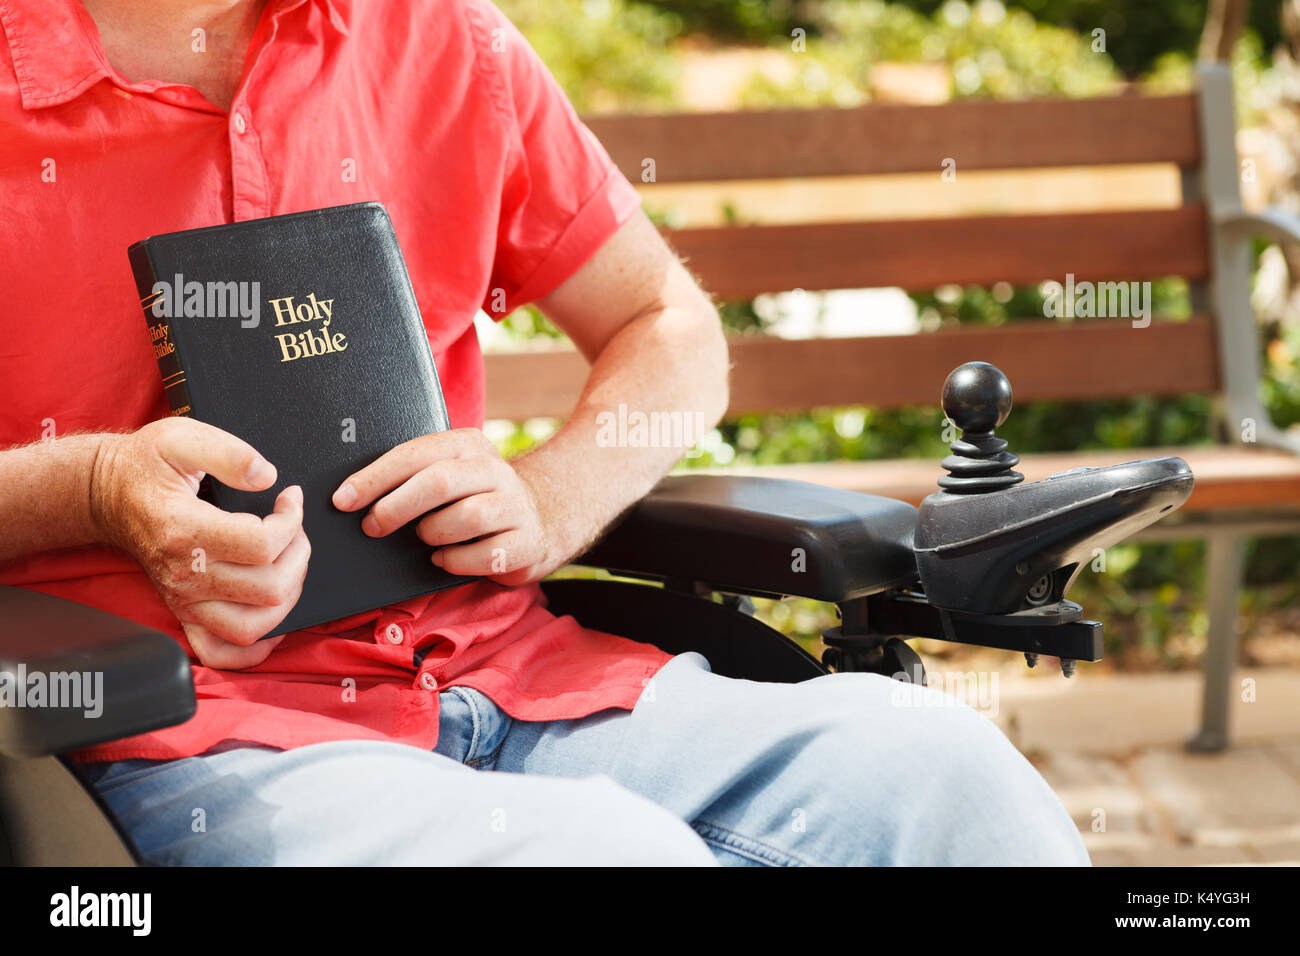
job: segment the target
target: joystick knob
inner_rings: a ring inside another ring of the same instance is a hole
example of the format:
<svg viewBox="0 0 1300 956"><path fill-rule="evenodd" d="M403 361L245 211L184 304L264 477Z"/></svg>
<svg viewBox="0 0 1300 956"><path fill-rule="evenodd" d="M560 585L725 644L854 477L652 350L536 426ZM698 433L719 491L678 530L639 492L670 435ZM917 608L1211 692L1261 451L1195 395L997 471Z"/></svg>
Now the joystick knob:
<svg viewBox="0 0 1300 956"><path fill-rule="evenodd" d="M940 488L953 493L981 493L999 490L1022 481L1023 475L1012 470L1019 458L1006 450L1008 442L994 435L994 429L1005 421L1012 407L1012 390L1006 375L989 363L976 361L963 364L951 372L945 381L941 398L944 413L953 424L962 429L962 436L949 446L952 454L943 459L942 466L950 473L939 479Z"/></svg>

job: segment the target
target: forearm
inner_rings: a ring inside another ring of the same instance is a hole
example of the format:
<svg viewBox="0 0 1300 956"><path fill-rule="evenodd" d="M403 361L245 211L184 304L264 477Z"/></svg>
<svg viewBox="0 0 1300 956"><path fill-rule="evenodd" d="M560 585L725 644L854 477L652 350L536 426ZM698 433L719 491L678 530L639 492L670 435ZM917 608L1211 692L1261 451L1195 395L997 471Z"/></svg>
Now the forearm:
<svg viewBox="0 0 1300 956"><path fill-rule="evenodd" d="M704 432L716 425L726 408L728 362L726 344L714 309L701 293L697 301L681 307L660 307L630 322L611 338L594 362L585 387L572 415L557 433L535 450L513 463L548 512L548 532L568 560L585 550L615 517L650 490ZM635 423L638 412L661 423L672 422L673 428L618 428L619 421ZM664 434L683 437L664 448Z"/></svg>
<svg viewBox="0 0 1300 956"><path fill-rule="evenodd" d="M81 434L32 443L0 452L0 565L29 554L95 543L98 537L91 511L91 479L97 454L106 436L101 434Z"/></svg>

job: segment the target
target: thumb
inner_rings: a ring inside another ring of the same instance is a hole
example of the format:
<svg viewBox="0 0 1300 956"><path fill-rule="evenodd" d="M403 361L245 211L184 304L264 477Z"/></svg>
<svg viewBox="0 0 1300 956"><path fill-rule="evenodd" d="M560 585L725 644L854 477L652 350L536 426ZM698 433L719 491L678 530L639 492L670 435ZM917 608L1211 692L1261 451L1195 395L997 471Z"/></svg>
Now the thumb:
<svg viewBox="0 0 1300 956"><path fill-rule="evenodd" d="M277 470L248 443L224 430L193 419L176 418L177 425L166 429L158 441L157 448L163 459L180 471L188 473L206 473L232 488L248 491L259 491L271 487L277 479Z"/></svg>

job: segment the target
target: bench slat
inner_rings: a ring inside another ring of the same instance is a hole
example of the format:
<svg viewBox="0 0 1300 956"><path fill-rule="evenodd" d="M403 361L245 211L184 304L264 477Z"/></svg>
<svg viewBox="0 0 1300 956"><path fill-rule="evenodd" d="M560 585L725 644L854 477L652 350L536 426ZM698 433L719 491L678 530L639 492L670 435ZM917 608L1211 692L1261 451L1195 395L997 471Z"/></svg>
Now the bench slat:
<svg viewBox="0 0 1300 956"><path fill-rule="evenodd" d="M1195 96L1189 94L1153 97L1134 96L1016 101L963 101L931 106L875 105L846 109L789 109L715 113L597 116L585 120L629 179L642 183L645 159L654 160L655 182L690 182L934 171L937 179L945 159L955 159L957 176L964 170L1170 162L1191 168L1201 161Z"/></svg>
<svg viewBox="0 0 1300 956"><path fill-rule="evenodd" d="M802 289L900 287L910 290L933 288L948 283L990 285L1000 281L1027 285L1052 278L1063 283L1068 272L1080 280L1138 280L1174 276L1201 279L1208 275L1205 212L1200 204L1173 209L1054 215L968 217L951 219L696 228L663 231L666 237L711 294L723 299L742 299L768 292Z"/></svg>
<svg viewBox="0 0 1300 956"><path fill-rule="evenodd" d="M1141 330L1122 320L1033 321L994 327L955 328L930 334L788 341L758 337L732 340L733 371L730 413L791 411L829 405L866 405L889 408L912 404L938 404L941 385L952 368L971 360L987 361L1001 368L1012 382L1016 400L1082 400L1131 396L1215 392L1218 384L1213 323L1206 317L1197 317L1186 322L1156 321Z"/></svg>
<svg viewBox="0 0 1300 956"><path fill-rule="evenodd" d="M1181 322L1154 320L1148 328L1136 329L1128 321L1078 319L1070 324L1047 320L992 327L957 328L929 334L798 340L753 336L730 339L733 367L729 414L798 410L827 405L868 405L885 408L911 404L937 404L940 385L950 370L969 360L989 361L1005 371L1014 385L1016 400L1082 400L1143 394L1160 395L1217 391L1218 380L1213 323L1204 316ZM576 351L489 354L486 358L488 418L565 417L573 409L589 367Z"/></svg>
<svg viewBox="0 0 1300 956"><path fill-rule="evenodd" d="M1300 457L1282 451L1232 446L1196 446L1179 448L1117 449L1060 453L1027 454L1016 468L1031 482L1075 467L1102 466L1130 460L1176 455L1188 462L1196 479L1192 495L1180 511L1189 513L1213 511L1224 508L1262 508L1300 505ZM753 474L802 480L849 490L898 498L915 504L938 488L936 481L943 472L937 460L903 460L780 465L728 468L725 474Z"/></svg>

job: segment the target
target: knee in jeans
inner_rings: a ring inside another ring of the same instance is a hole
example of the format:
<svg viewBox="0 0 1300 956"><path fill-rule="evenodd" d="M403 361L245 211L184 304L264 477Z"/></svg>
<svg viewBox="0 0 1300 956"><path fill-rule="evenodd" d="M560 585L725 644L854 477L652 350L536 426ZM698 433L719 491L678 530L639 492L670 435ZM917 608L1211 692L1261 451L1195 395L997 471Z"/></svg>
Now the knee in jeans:
<svg viewBox="0 0 1300 956"><path fill-rule="evenodd" d="M918 687L874 675L835 675L808 713L813 727L813 745L821 756L820 763L842 777L858 775L878 779L883 772L901 787L928 789L937 785L954 793L975 780L986 786L997 786L1000 782L1037 774L991 720L965 702L931 688Z"/></svg>

